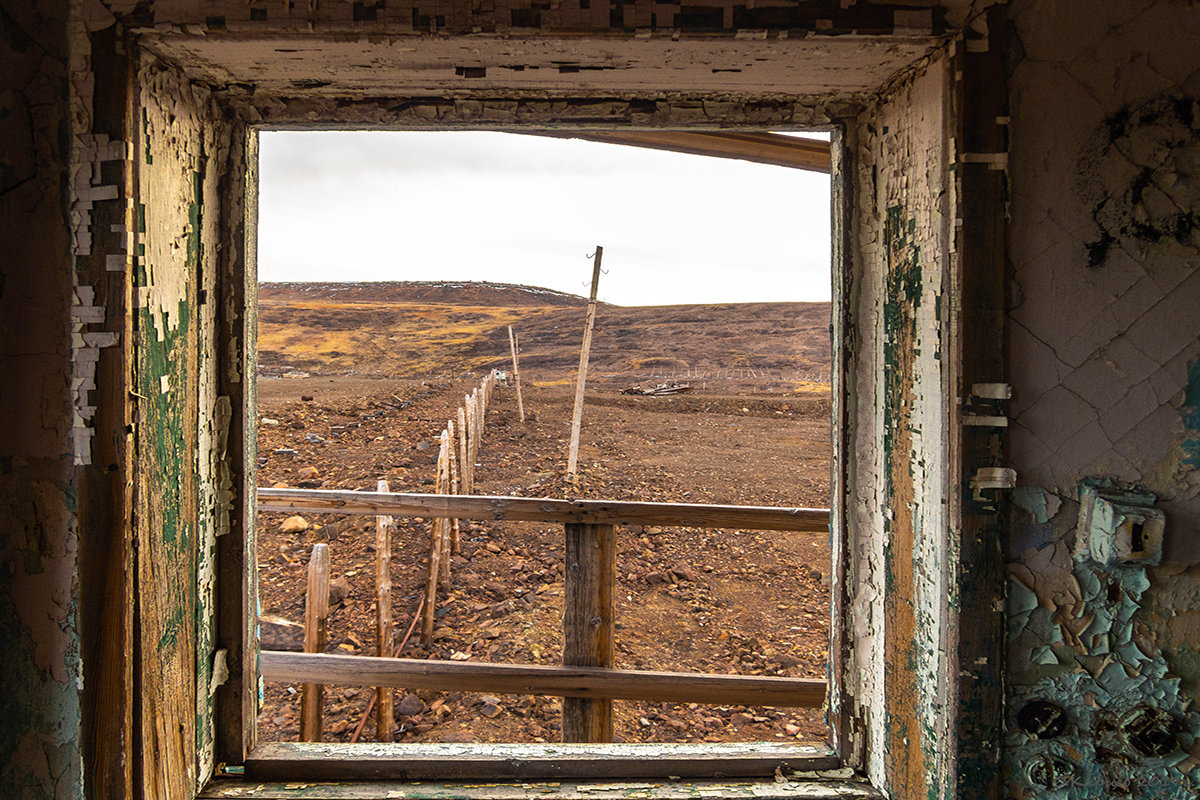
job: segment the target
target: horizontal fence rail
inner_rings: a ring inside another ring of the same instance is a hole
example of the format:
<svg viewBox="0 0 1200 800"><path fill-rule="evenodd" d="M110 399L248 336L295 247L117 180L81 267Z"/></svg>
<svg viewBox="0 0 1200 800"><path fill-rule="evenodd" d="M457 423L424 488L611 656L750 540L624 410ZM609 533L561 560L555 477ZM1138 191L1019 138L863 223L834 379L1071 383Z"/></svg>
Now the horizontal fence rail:
<svg viewBox="0 0 1200 800"><path fill-rule="evenodd" d="M812 532L828 532L830 514L829 509L666 503L602 500L570 500L500 496L362 492L356 491L258 488L258 507L260 511L291 512L305 511L344 514L437 517L475 520L503 520L594 524L676 526Z"/></svg>
<svg viewBox="0 0 1200 800"><path fill-rule="evenodd" d="M699 674L615 669L614 647L615 525L647 525L729 529L828 532L831 514L825 509L460 495L259 488L258 509L265 511L423 517L442 522L451 519L551 522L563 524L565 543L563 666L500 664L268 651L261 652L261 673L266 680L305 683L563 696L563 742L611 742L613 738L613 700L820 708L825 701L826 681L768 676ZM436 579L437 541L430 554L430 587Z"/></svg>
<svg viewBox="0 0 1200 800"><path fill-rule="evenodd" d="M271 651L261 652L261 675L271 681L481 692L685 703L821 708L827 691L825 680L741 675L723 675L614 669L595 667L506 664Z"/></svg>

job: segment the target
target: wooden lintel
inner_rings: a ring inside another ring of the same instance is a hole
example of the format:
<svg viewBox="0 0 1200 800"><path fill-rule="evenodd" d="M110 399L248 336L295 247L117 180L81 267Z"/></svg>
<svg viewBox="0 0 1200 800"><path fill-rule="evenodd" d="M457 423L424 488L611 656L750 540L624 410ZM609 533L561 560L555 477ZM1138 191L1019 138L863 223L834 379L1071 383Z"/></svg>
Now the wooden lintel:
<svg viewBox="0 0 1200 800"><path fill-rule="evenodd" d="M431 494L259 488L257 492L259 511L298 512L326 512L342 514L439 517L478 520L508 520L595 524L681 526L705 528L739 528L747 530L772 530L828 532L829 509L634 502L603 500L573 500L475 495L456 496Z"/></svg>
<svg viewBox="0 0 1200 800"><path fill-rule="evenodd" d="M272 651L261 652L261 675L268 681L455 691L466 691L652 701L674 703L692 702L713 704L819 708L824 702L827 687L824 680L765 676L723 675L624 670L595 667L503 664Z"/></svg>
<svg viewBox="0 0 1200 800"><path fill-rule="evenodd" d="M713 132L657 130L623 130L619 131L549 131L538 134L563 138L572 138L697 155L737 159L764 164L827 173L831 171L830 143L826 141L766 132Z"/></svg>
<svg viewBox="0 0 1200 800"><path fill-rule="evenodd" d="M511 744L318 744L275 742L258 745L245 761L245 776L251 780L319 781L460 779L465 780L620 778L750 777L775 775L779 772L808 772L836 768L838 759L825 747L777 743L545 745ZM768 796L834 798L878 797L872 793L806 793L774 793ZM400 794L409 797L464 797L459 787L449 787L445 795ZM487 797L510 797L509 793L494 793ZM764 795L720 794L727 797ZM842 784L862 789L862 784Z"/></svg>

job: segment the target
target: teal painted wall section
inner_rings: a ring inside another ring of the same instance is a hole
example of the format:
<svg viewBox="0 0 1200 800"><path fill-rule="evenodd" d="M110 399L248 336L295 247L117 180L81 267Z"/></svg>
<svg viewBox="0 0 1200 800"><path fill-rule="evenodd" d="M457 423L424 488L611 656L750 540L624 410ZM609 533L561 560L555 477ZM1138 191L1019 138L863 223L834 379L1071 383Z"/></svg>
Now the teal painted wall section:
<svg viewBox="0 0 1200 800"><path fill-rule="evenodd" d="M1008 443L1019 482L1008 527L1008 701L1006 747L1008 792L1014 798L1132 797L1179 800L1200 794L1200 659L1200 478L1196 469L1200 354L1200 245L1193 222L1200 195L1200 95L1191 39L1198 29L1193 9L1169 1L1084 7L1057 0L1012 3L1008 12L1014 32L1010 79L1012 283L1008 341L1013 397ZM1103 541L1079 511L1083 485L1104 485L1146 492L1165 519L1161 563L1114 559L1088 548Z"/></svg>

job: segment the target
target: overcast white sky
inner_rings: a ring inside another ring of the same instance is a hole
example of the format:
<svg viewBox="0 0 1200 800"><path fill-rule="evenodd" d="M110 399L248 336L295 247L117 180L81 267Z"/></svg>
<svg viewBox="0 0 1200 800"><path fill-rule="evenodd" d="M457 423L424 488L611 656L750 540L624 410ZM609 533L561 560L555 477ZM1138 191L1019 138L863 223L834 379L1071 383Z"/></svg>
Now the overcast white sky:
<svg viewBox="0 0 1200 800"><path fill-rule="evenodd" d="M830 299L830 192L828 175L726 159L685 155L624 146L491 132L264 132L260 138L259 279L268 281L482 280L537 285L586 296L591 270L589 255L598 244L605 247L599 299L623 305L804 300Z"/></svg>

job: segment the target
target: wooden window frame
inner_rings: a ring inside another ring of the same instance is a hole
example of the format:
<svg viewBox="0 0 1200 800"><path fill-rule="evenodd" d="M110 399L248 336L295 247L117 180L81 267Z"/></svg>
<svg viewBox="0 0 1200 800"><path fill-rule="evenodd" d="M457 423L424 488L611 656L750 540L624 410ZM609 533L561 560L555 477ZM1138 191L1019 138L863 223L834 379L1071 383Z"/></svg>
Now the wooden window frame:
<svg viewBox="0 0 1200 800"><path fill-rule="evenodd" d="M240 536L226 536L223 551L218 553L218 629L241 632L237 677L218 693L218 763L245 766L247 778L313 780L405 779L475 780L479 779L606 778L642 779L746 777L771 778L780 769L810 772L859 767L851 750L842 711L849 707L842 671L846 642L841 622L846 604L846 541L842 503L845 481L843 423L845 376L837 361L844 312L842 292L847 210L843 184L835 178L842 141L838 128L831 129L834 179L831 190L833 298L831 328L835 362L833 374L833 478L831 488L831 579L828 693L825 705L832 740L827 747L771 743L680 745L538 745L516 744L448 745L256 743L255 730L261 683L256 628L257 605L255 453L253 443L257 403L252 377L256 371L256 262L258 126L246 125L243 155L246 187L242 219L233 221L232 234L244 242L245 259L240 286L230 287L235 302L241 303L249 352L244 354L246 382L234 396L240 398L243 441L237 444L244 472ZM500 125L493 129L506 132L534 132L532 126ZM447 131L466 129L467 125L443 127ZM269 129L303 129L296 125Z"/></svg>

